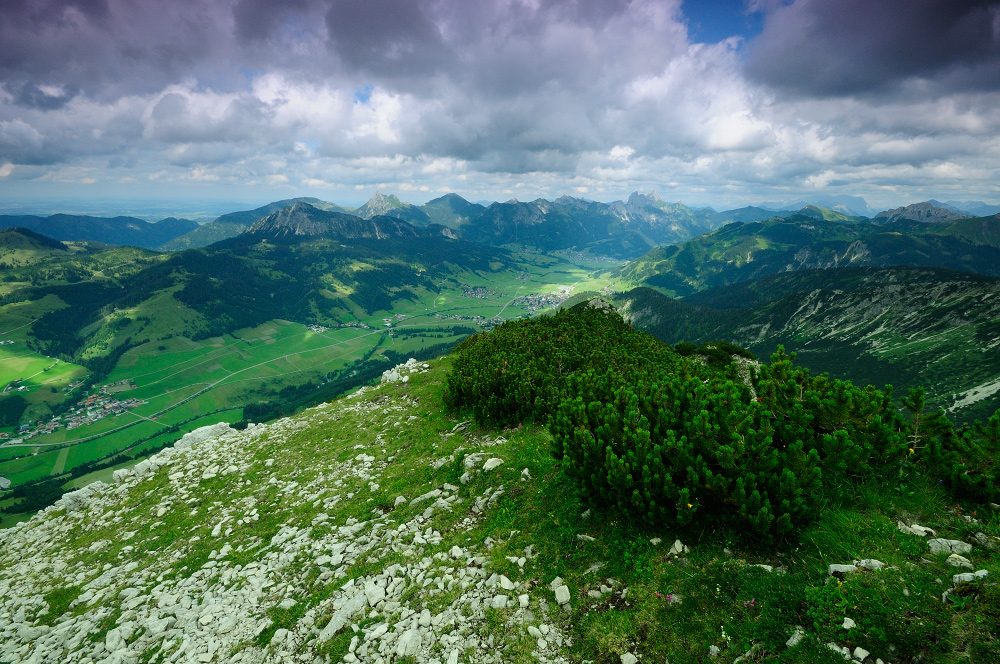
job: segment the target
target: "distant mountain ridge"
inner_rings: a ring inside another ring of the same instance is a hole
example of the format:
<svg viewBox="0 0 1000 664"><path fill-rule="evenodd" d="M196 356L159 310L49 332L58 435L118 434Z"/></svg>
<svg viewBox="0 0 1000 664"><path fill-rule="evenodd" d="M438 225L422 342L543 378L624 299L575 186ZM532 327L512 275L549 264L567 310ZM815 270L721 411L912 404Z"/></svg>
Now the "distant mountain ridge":
<svg viewBox="0 0 1000 664"><path fill-rule="evenodd" d="M207 246L218 241L239 235L256 221L276 211L302 201L320 209L334 210L340 212L350 212L349 210L310 196L276 201L252 210L239 211L225 214L184 234L162 245L158 248L165 251L174 251Z"/></svg>
<svg viewBox="0 0 1000 664"><path fill-rule="evenodd" d="M792 212L811 205L828 208L850 216L861 216L870 217L875 214L877 210L872 208L864 198L856 196L844 195L818 195L808 200L800 199L786 203L775 201L761 202L756 206L776 212Z"/></svg>
<svg viewBox="0 0 1000 664"><path fill-rule="evenodd" d="M872 223L881 224L907 220L929 223L944 222L970 218L973 216L935 205L934 202L929 201L880 212L872 218Z"/></svg>
<svg viewBox="0 0 1000 664"><path fill-rule="evenodd" d="M456 194L450 193L418 206L403 202L397 196L376 191L369 201L357 209L343 208L318 199L300 198L278 201L254 210L228 214L160 247L166 251L205 246L243 233L254 222L300 201L318 208L352 215L365 219L381 216L396 218L419 228L442 226L446 235L492 246L517 245L545 251L571 249L620 258L636 258L655 246L683 241L733 221L755 221L775 217L775 212L755 207L719 212L709 208L693 209L681 203L666 203L654 191L643 194L635 192L624 201L605 203L563 196L553 201L540 199L524 203L515 199L486 206L468 201Z"/></svg>
<svg viewBox="0 0 1000 664"><path fill-rule="evenodd" d="M950 200L942 205L946 207L975 216L991 216L1000 213L1000 205L986 203L982 201L958 201Z"/></svg>
<svg viewBox="0 0 1000 664"><path fill-rule="evenodd" d="M293 205L274 212L266 217L254 222L242 235L265 239L272 239L316 237L334 238L342 240L404 238L414 238L422 235L415 227L404 221L383 215L364 218L350 214L320 209L302 201L297 201Z"/></svg>
<svg viewBox="0 0 1000 664"><path fill-rule="evenodd" d="M564 196L552 201L539 199L529 202L514 200L490 205L482 214L459 227L460 237L471 241L499 246L509 244L533 247L544 251L570 249L623 258L635 258L654 246L685 240L716 227L727 219L725 215L706 209L695 210L681 203L672 204L664 202L653 191L643 195L635 191L627 201L604 203Z"/></svg>
<svg viewBox="0 0 1000 664"><path fill-rule="evenodd" d="M169 217L157 222L149 222L133 217L121 216L109 218L80 215L57 214L46 217L30 215L0 215L0 228L21 227L59 241L85 241L153 249L198 227L194 221Z"/></svg>

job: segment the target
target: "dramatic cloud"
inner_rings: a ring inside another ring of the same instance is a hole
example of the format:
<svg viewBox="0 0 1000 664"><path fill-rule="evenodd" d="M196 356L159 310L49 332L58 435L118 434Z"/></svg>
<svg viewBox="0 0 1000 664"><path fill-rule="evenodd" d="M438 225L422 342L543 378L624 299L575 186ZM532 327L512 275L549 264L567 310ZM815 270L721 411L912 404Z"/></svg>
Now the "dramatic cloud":
<svg viewBox="0 0 1000 664"><path fill-rule="evenodd" d="M884 91L896 94L904 94L903 84L916 79L936 82L932 89L938 92L967 89L996 89L1000 83L1000 0L800 0L780 7L769 13L764 31L751 47L747 70L755 78L774 86L817 96L834 96Z"/></svg>
<svg viewBox="0 0 1000 664"><path fill-rule="evenodd" d="M711 43L693 43L681 0L286 0L180 0L166 5L148 0L9 0L0 16L0 193L45 192L88 181L99 194L204 192L257 197L313 193L346 203L366 198L376 186L404 193L418 201L451 189L474 199L575 193L605 199L655 187L666 197L725 205L822 193L865 195L875 204L912 202L934 196L997 199L1000 122L1000 0L979 3L942 0L806 0L746 3L744 11L762 20L763 31Z"/></svg>

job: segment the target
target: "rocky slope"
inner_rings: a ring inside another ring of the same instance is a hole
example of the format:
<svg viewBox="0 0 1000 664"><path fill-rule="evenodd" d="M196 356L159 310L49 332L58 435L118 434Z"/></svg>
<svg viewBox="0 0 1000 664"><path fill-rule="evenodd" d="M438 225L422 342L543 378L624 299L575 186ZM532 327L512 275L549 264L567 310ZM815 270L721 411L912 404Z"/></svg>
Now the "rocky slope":
<svg viewBox="0 0 1000 664"><path fill-rule="evenodd" d="M267 238L302 237L312 236L337 238L342 240L399 238L404 237L417 237L419 233L416 228L403 221L384 216L376 216L364 219L354 215L320 209L298 200L294 205L278 210L255 222L245 231L245 235Z"/></svg>
<svg viewBox="0 0 1000 664"><path fill-rule="evenodd" d="M450 357L426 363L411 361L385 372L381 385L270 424L234 431L224 424L201 429L131 470L117 471L112 485L96 483L69 495L31 520L0 533L0 662L138 663L143 662L345 662L454 664L512 662L700 663L706 660L841 663L845 653L871 663L986 661L1000 653L1000 592L989 580L998 563L996 523L954 512L938 493L871 489L845 506L833 506L801 540L770 551L700 524L680 534L648 532L582 506L547 449L548 434L534 427L489 431L441 412L439 404Z"/></svg>
<svg viewBox="0 0 1000 664"><path fill-rule="evenodd" d="M98 482L71 494L27 523L0 533L0 662L269 661L326 661L326 654L345 661L385 661L408 655L422 661L501 661L498 651L517 642L529 643L540 661L560 661L569 641L560 626L565 618L557 599L573 595L566 586L538 587L527 579L525 565L534 555L530 547L499 570L491 553L494 542L467 537L510 486L531 476L506 466L493 450L506 440L466 436L463 426L447 428L435 436L443 459L417 459L406 450L425 405L398 388L427 373L429 365L412 362L388 373L384 387L313 409L299 417L237 431L221 424L191 432L174 446L130 469L116 472L114 486ZM464 448L462 483L481 475L484 489L468 499L458 498L459 486L440 481L439 472L456 446ZM398 482L399 473L436 478L426 483L411 483L406 495L387 494L380 484ZM350 440L326 440L321 432L337 421L356 433ZM504 621L494 625L491 611L503 610Z"/></svg>

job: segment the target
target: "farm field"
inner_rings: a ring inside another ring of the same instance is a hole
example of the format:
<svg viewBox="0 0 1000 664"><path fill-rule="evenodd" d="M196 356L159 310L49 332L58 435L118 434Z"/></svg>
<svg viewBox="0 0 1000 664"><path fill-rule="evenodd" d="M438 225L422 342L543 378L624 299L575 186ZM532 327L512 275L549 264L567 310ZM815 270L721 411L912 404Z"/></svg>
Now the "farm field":
<svg viewBox="0 0 1000 664"><path fill-rule="evenodd" d="M11 345L0 346L0 390L7 392L18 391L27 398L30 394L39 390L61 389L74 380L83 376L87 372L83 367L39 354L26 348L22 342ZM16 380L24 390L18 390L18 386L10 385Z"/></svg>
<svg viewBox="0 0 1000 664"><path fill-rule="evenodd" d="M0 476L10 479L14 485L62 473L131 448L133 452L182 435L171 428L179 424L183 430L220 421L240 421L244 404L272 400L281 390L309 383L321 384L329 374L345 369L367 355L378 356L387 350L403 356L431 346L457 342L473 330L487 329L501 320L532 315L555 306L574 293L611 288L610 273L619 264L583 256L522 253L514 268L487 272L457 271L438 285L439 292L416 288L416 299L396 301L392 310L367 313L351 307L357 322L350 326L323 328L277 319L255 327L198 341L179 335L148 342L126 351L105 381L109 398L139 402L123 412L73 429L62 428L37 436L19 446L0 445ZM60 362L57 366L70 379L84 376L84 368Z"/></svg>

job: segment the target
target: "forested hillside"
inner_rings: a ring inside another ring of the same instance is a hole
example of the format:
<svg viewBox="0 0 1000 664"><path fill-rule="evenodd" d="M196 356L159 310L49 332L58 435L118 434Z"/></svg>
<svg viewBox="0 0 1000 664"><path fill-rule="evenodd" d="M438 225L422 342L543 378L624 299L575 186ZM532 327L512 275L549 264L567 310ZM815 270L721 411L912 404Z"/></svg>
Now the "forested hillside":
<svg viewBox="0 0 1000 664"><path fill-rule="evenodd" d="M154 223L131 217L98 217L79 215L56 214L46 217L30 215L0 215L0 228L21 227L60 241L86 241L153 249L197 228L197 223L188 219L166 218Z"/></svg>
<svg viewBox="0 0 1000 664"><path fill-rule="evenodd" d="M1000 277L1000 217L966 219L938 224L901 221L878 226L863 222L828 221L798 214L760 222L734 223L681 244L657 247L621 270L622 279L635 285L648 285L674 296L683 297L705 289L746 281L781 272L869 265L878 266L906 265L947 268Z"/></svg>
<svg viewBox="0 0 1000 664"><path fill-rule="evenodd" d="M953 417L966 421L987 417L1000 406L1000 395L994 386L1000 384L1000 364L995 349L1000 331L1000 280L976 274L931 268L892 267L888 268L861 267L791 272L706 290L677 301L649 288L638 288L617 297L617 306L635 325L668 343L726 341L745 346L761 357L768 357L780 345L796 353L799 361L815 371L828 371L832 377L881 386L890 383L902 389L925 385L931 405L948 409Z"/></svg>

